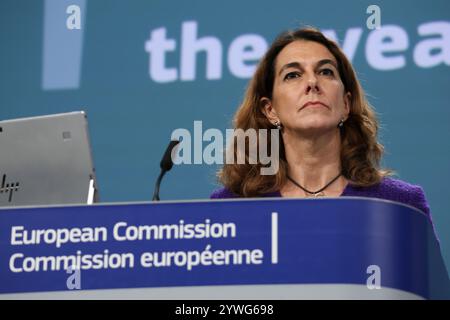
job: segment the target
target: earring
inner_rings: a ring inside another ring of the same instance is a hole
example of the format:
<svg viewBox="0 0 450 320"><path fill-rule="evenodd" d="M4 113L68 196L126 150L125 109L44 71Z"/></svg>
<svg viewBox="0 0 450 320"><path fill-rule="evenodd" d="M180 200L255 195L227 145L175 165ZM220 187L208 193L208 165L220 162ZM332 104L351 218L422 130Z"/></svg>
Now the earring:
<svg viewBox="0 0 450 320"><path fill-rule="evenodd" d="M344 118L342 118L339 123L338 126L340 128L342 128L344 124Z"/></svg>
<svg viewBox="0 0 450 320"><path fill-rule="evenodd" d="M282 127L280 121L277 120L274 125L278 128L277 129L281 130Z"/></svg>

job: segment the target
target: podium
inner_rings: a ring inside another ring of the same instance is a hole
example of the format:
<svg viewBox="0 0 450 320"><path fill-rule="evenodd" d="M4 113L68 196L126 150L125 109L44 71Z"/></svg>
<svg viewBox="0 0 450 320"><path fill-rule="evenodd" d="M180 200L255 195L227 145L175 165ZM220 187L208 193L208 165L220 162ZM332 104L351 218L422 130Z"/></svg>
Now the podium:
<svg viewBox="0 0 450 320"><path fill-rule="evenodd" d="M282 198L159 202L8 208L0 208L0 299L208 299L448 299L450 295L450 282L430 220L419 210L401 203L369 198L342 197L319 199L286 199Z"/></svg>

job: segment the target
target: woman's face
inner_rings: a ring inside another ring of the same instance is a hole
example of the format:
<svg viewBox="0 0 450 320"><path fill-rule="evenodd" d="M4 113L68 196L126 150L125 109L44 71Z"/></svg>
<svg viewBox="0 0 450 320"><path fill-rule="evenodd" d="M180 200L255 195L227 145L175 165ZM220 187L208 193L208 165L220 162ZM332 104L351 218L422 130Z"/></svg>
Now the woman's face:
<svg viewBox="0 0 450 320"><path fill-rule="evenodd" d="M285 130L293 130L308 133L317 133L332 129L336 130L337 126L342 119L346 120L349 114L350 102L350 94L344 92L344 87L338 72L336 59L326 47L316 42L315 41L295 41L284 47L277 57L275 63L275 75L272 99L262 98L266 115L273 124L279 120Z"/></svg>

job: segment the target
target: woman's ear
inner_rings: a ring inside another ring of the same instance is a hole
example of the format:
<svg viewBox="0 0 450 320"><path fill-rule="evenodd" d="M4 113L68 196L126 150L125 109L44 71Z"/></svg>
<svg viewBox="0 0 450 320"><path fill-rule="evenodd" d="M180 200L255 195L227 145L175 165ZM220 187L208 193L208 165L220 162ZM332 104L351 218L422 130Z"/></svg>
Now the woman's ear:
<svg viewBox="0 0 450 320"><path fill-rule="evenodd" d="M268 120L273 124L280 120L279 119L276 111L273 107L272 103L270 99L266 97L264 97L260 99L260 105L262 109L262 111Z"/></svg>

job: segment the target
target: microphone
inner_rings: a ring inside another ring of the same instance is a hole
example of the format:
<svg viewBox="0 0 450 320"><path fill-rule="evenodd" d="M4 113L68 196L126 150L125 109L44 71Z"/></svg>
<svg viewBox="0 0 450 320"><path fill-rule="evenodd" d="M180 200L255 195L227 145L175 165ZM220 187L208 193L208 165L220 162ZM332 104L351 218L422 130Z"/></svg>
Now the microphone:
<svg viewBox="0 0 450 320"><path fill-rule="evenodd" d="M161 160L160 165L161 171L158 177L156 182L153 196L152 201L158 201L160 200L159 195L159 191L161 182L163 177L167 171L170 171L173 165L172 156L172 151L175 147L180 141L176 140L171 140Z"/></svg>

